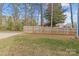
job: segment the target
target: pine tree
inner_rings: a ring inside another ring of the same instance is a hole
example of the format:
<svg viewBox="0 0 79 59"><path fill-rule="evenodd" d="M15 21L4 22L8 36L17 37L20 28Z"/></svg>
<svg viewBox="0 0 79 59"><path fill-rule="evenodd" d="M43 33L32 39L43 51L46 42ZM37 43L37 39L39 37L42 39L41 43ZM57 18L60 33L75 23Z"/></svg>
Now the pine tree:
<svg viewBox="0 0 79 59"><path fill-rule="evenodd" d="M61 7L61 4L55 3L53 5L53 11L51 11L52 9L51 10L52 5L50 4L48 4L48 9L46 10L45 17L48 21L48 23L46 25L50 26L51 24L51 15L52 17L52 26L54 26L58 23L60 23L64 22L65 18L65 14L64 16L63 11ZM50 14L53 13L53 16Z"/></svg>

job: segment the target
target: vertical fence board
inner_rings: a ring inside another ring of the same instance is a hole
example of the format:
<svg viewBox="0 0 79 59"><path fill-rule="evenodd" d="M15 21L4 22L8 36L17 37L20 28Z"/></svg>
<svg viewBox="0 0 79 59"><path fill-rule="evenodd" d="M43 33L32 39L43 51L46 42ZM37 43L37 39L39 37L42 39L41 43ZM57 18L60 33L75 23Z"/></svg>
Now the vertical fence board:
<svg viewBox="0 0 79 59"><path fill-rule="evenodd" d="M45 33L50 34L48 33L53 34L68 35L75 35L76 31L77 30L73 28L69 29L71 28L60 28L56 27L50 28L52 27L47 27L35 26L24 26L24 32L29 33Z"/></svg>

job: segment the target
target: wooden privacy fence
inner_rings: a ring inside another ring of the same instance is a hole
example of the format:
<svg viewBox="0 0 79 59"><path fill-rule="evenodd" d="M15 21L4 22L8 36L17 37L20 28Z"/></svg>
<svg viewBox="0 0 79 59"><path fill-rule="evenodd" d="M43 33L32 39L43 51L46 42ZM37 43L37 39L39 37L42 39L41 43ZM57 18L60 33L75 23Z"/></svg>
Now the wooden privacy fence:
<svg viewBox="0 0 79 59"><path fill-rule="evenodd" d="M76 31L76 29L72 28L60 28L56 27L50 28L52 27L47 27L35 26L24 26L24 32L29 33L42 33L49 34L62 35L75 35Z"/></svg>

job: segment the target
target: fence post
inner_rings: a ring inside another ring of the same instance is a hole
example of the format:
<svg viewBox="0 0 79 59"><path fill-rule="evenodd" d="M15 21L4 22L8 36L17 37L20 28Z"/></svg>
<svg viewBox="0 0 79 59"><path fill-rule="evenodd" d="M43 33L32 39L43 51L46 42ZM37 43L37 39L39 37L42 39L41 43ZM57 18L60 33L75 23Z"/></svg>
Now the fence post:
<svg viewBox="0 0 79 59"><path fill-rule="evenodd" d="M66 32L68 33L66 33L68 36L69 32L69 29L68 27Z"/></svg>

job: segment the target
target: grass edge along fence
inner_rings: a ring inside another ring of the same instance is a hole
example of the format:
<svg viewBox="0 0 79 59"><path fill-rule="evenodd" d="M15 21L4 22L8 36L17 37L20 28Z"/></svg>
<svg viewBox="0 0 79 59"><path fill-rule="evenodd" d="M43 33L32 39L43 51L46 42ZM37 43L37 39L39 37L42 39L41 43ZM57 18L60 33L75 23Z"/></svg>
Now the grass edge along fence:
<svg viewBox="0 0 79 59"><path fill-rule="evenodd" d="M52 28L50 27L38 26L24 26L23 31L26 33L43 33L48 34L61 35L76 35L76 29L72 28L65 28L53 27Z"/></svg>

